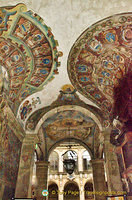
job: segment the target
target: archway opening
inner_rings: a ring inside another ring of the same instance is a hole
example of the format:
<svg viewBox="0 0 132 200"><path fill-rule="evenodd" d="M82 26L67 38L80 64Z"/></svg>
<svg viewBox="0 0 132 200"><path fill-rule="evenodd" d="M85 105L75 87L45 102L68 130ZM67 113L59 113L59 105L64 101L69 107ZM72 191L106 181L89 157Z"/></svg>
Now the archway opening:
<svg viewBox="0 0 132 200"><path fill-rule="evenodd" d="M58 200L58 187L56 183L51 183L48 187L48 193L49 191L48 199L51 200Z"/></svg>
<svg viewBox="0 0 132 200"><path fill-rule="evenodd" d="M53 153L52 151L49 157L49 163L50 161L49 169L49 173L56 172L58 172L59 166L58 159L59 161L59 156L57 152L53 151Z"/></svg>
<svg viewBox="0 0 132 200"><path fill-rule="evenodd" d="M93 184L90 182L86 182L85 187L84 185L85 196L85 200L93 200L94 199L93 188Z"/></svg>
<svg viewBox="0 0 132 200"><path fill-rule="evenodd" d="M90 162L91 158L89 152L88 151L84 151L82 156L83 162L83 170L86 171L90 169L91 167L91 163Z"/></svg>
<svg viewBox="0 0 132 200"><path fill-rule="evenodd" d="M72 200L70 199L75 200L80 200L79 195L79 189L78 185L74 182L70 182L66 184L64 188L64 200Z"/></svg>

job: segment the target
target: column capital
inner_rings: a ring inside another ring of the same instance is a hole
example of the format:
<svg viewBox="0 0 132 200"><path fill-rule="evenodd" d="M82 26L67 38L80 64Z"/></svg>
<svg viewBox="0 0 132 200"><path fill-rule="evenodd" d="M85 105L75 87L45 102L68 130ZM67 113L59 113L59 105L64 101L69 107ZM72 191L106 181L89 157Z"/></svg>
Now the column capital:
<svg viewBox="0 0 132 200"><path fill-rule="evenodd" d="M30 143L31 141L31 143L36 140L36 135L34 134L26 134L23 140L24 143Z"/></svg>
<svg viewBox="0 0 132 200"><path fill-rule="evenodd" d="M104 163L104 159L94 159L89 161L93 164L99 164L102 163L100 164Z"/></svg>
<svg viewBox="0 0 132 200"><path fill-rule="evenodd" d="M48 167L50 162L46 161L36 161L35 163L37 167L42 167L40 168L47 167Z"/></svg>

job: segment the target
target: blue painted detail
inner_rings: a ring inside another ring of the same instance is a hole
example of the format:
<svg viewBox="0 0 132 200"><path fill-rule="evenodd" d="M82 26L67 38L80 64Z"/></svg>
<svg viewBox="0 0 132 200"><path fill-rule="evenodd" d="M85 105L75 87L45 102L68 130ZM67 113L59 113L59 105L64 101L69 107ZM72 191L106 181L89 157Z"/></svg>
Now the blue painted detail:
<svg viewBox="0 0 132 200"><path fill-rule="evenodd" d="M42 39L40 38L42 38L40 34L36 34L38 35L35 35L34 40L37 41Z"/></svg>
<svg viewBox="0 0 132 200"><path fill-rule="evenodd" d="M115 35L113 33L109 33L106 35L106 39L110 42L111 42L115 41Z"/></svg>
<svg viewBox="0 0 132 200"><path fill-rule="evenodd" d="M84 82L90 81L89 80L89 78L85 76L83 77L81 77L81 81Z"/></svg>
<svg viewBox="0 0 132 200"><path fill-rule="evenodd" d="M108 76L109 78L110 74L108 72L104 71L102 71L102 75L104 76Z"/></svg>
<svg viewBox="0 0 132 200"><path fill-rule="evenodd" d="M23 24L21 25L24 31L26 32L26 29L24 25Z"/></svg>
<svg viewBox="0 0 132 200"><path fill-rule="evenodd" d="M23 67L17 67L15 70L16 73L19 73L23 71Z"/></svg>
<svg viewBox="0 0 132 200"><path fill-rule="evenodd" d="M49 64L50 60L48 59L44 59L43 58L42 63L47 64Z"/></svg>
<svg viewBox="0 0 132 200"><path fill-rule="evenodd" d="M3 51L4 49L5 51L9 49L10 48L6 45L4 45L3 47Z"/></svg>
<svg viewBox="0 0 132 200"><path fill-rule="evenodd" d="M81 66L79 66L78 69L79 72L87 72L87 66L83 65Z"/></svg>
<svg viewBox="0 0 132 200"><path fill-rule="evenodd" d="M95 98L100 99L100 95L99 94L95 94Z"/></svg>
<svg viewBox="0 0 132 200"><path fill-rule="evenodd" d="M48 71L44 69L42 69L41 68L40 73L44 74L48 74Z"/></svg>
<svg viewBox="0 0 132 200"><path fill-rule="evenodd" d="M1 16L0 19L0 25L3 21L2 17Z"/></svg>

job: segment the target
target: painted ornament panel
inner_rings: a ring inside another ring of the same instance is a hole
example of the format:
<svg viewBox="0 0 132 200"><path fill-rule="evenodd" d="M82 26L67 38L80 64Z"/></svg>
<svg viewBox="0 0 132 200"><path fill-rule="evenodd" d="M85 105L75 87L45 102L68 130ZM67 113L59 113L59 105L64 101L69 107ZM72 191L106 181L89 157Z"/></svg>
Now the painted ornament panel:
<svg viewBox="0 0 132 200"><path fill-rule="evenodd" d="M4 84L5 93L8 95L8 99L11 107L16 112L20 104L25 98L34 93L41 90L46 83L53 78L53 75L59 73L57 72L58 62L58 56L62 54L56 50L58 44L53 35L50 28L46 26L41 18L36 14L31 11L27 11L26 5L22 4L18 4L17 6L7 7L1 7L0 10L0 64L4 70L8 75L8 87L5 88ZM4 77L5 80L5 74Z"/></svg>
<svg viewBox="0 0 132 200"><path fill-rule="evenodd" d="M119 84L119 81L132 66L131 55L132 57L132 13L125 13L123 14L115 15L98 22L86 30L78 39L73 46L70 52L68 62L68 71L71 82L78 91L98 105L103 111L107 113L107 111L112 112L113 94L113 88Z"/></svg>

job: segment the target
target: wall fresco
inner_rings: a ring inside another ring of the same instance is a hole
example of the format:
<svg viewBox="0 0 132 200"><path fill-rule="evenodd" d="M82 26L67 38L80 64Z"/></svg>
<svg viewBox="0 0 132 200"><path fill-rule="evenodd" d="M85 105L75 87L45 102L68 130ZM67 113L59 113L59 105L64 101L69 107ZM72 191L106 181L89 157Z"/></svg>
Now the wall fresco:
<svg viewBox="0 0 132 200"><path fill-rule="evenodd" d="M73 46L70 52L68 62L68 71L70 79L75 88L81 93L85 96L90 99L94 102L108 115L112 111L113 95L113 88L118 85L119 81L127 71L132 65L131 59L132 35L131 25L132 19L132 13L127 13L125 14L121 14L110 17L96 23L89 27L78 39Z"/></svg>
<svg viewBox="0 0 132 200"><path fill-rule="evenodd" d="M75 88L71 85L69 84L63 85L60 91L60 94L59 94L57 99L49 106L39 109L36 111L30 114L30 111L28 110L32 109L32 106L28 106L32 104L32 101L28 102L28 103L25 107L27 108L21 107L20 115L21 113L22 115L22 109L27 111L25 113L25 115L26 117L22 119L23 116L21 116L21 120L24 121L25 119L25 129L30 130L28 131L34 130L36 126L39 121L46 113L55 108L62 106L66 107L64 106L70 105L74 106L76 105L86 109L90 111L96 115L97 116L101 123L103 123L104 119L107 119L105 115L103 116L100 110L99 109L87 104L82 101L76 93L76 92ZM39 104L37 103L36 107ZM36 98L36 103L37 101L37 99ZM28 113L29 111L29 115Z"/></svg>
<svg viewBox="0 0 132 200"><path fill-rule="evenodd" d="M56 50L58 44L51 32L50 28L46 26L41 18L36 14L31 11L27 11L26 5L22 4L18 4L17 6L11 7L1 7L0 10L0 65L4 76L3 80L4 88L5 93L7 94L9 103L12 109L16 112L19 105L25 98L34 93L41 90L46 83L53 78L53 75L58 73L57 70L58 64L59 66L58 57L62 54Z"/></svg>

